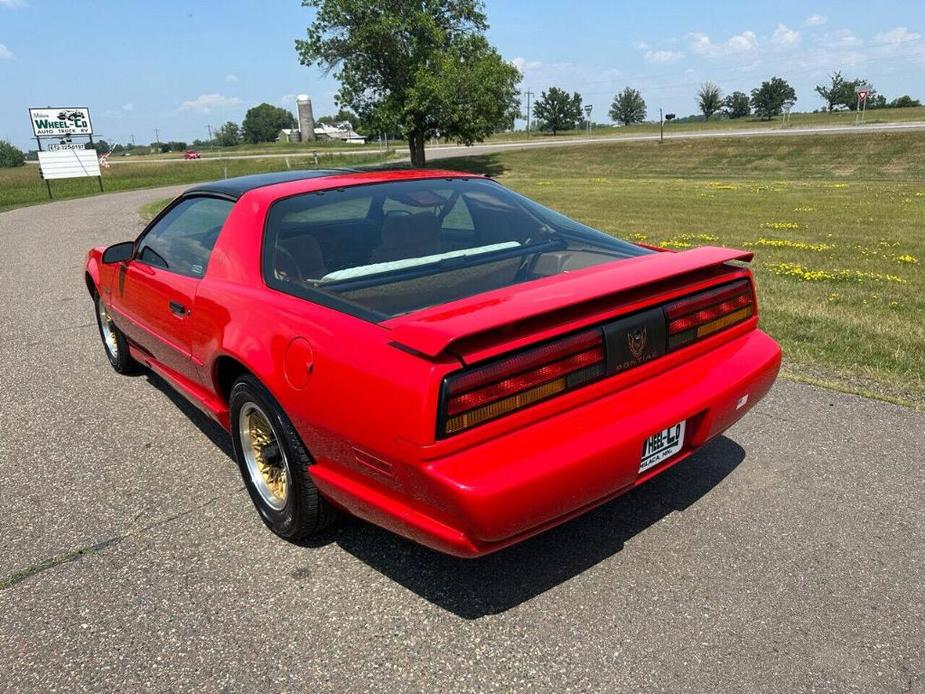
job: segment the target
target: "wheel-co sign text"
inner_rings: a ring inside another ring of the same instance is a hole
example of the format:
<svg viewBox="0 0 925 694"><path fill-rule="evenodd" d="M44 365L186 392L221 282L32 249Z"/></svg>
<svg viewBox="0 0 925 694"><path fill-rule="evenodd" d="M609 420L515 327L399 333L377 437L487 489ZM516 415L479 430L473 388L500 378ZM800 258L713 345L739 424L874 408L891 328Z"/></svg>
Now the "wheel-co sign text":
<svg viewBox="0 0 925 694"><path fill-rule="evenodd" d="M49 137L75 135L92 135L92 128L88 108L78 107L66 107L62 108L29 108L30 118L35 137Z"/></svg>

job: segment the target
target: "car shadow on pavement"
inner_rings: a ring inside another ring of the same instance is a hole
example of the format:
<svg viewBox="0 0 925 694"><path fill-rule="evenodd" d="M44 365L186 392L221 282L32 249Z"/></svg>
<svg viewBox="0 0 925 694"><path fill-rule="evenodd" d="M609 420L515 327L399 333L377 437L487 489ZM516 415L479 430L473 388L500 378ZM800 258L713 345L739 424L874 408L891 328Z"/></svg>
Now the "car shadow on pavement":
<svg viewBox="0 0 925 694"><path fill-rule="evenodd" d="M218 448L234 463L234 453L229 435L219 424L210 418L176 391L167 381L153 371L147 370L142 372L150 384L162 393Z"/></svg>
<svg viewBox="0 0 925 694"><path fill-rule="evenodd" d="M547 532L489 556L473 560L459 559L436 552L359 519L348 517L329 530L301 544L306 547L318 547L334 543L364 563L428 601L467 620L502 613L565 582L623 550L625 543L672 513L685 510L706 495L743 461L746 453L737 443L723 436L712 441L695 454L636 489ZM234 457L228 433L175 391L161 376L144 371L148 381L178 407L233 463Z"/></svg>
<svg viewBox="0 0 925 694"><path fill-rule="evenodd" d="M504 612L578 575L622 550L626 542L675 511L683 511L706 495L739 465L745 457L745 451L731 439L720 437L689 458L638 488L586 514L522 543L480 559L468 560L446 556L359 520L349 518L325 535L358 559L432 603L465 619L472 619ZM327 541L321 537L316 544Z"/></svg>

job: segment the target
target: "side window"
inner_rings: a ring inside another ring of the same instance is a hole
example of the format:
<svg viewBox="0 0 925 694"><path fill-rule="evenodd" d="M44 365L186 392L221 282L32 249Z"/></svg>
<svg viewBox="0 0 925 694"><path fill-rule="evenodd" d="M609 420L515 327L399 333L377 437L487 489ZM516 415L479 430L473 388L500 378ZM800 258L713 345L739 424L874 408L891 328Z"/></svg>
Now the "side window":
<svg viewBox="0 0 925 694"><path fill-rule="evenodd" d="M136 257L141 262L194 278L200 278L204 275L212 249L234 203L228 200L206 197L192 197L184 200L177 204L146 233L141 242Z"/></svg>

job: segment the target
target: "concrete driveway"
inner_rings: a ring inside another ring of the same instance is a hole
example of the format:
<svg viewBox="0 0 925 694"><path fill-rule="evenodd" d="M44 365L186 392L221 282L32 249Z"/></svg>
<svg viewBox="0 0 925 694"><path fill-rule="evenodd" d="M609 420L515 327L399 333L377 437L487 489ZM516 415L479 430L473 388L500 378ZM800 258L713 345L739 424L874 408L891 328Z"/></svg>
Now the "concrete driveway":
<svg viewBox="0 0 925 694"><path fill-rule="evenodd" d="M782 381L753 413L701 453L623 498L512 549L473 563L447 558L358 521L347 521L309 546L290 545L272 536L257 519L231 460L226 435L153 376L119 377L105 361L81 273L84 250L93 245L133 238L141 226L135 211L141 204L177 190L160 189L56 203L0 213L0 465L0 689L8 691L159 690L182 691L360 691L921 692L925 684L925 512L922 455L925 413Z"/></svg>

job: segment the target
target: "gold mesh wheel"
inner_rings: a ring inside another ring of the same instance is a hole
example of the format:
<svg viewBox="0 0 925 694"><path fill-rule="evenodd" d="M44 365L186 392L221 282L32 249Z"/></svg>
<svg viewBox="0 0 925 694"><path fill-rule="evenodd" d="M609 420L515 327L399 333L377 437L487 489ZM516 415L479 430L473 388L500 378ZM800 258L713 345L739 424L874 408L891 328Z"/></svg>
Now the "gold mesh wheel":
<svg viewBox="0 0 925 694"><path fill-rule="evenodd" d="M240 442L251 480L264 502L273 509L280 510L286 505L290 487L288 463L282 444L266 413L256 403L248 402L241 408L238 421Z"/></svg>

